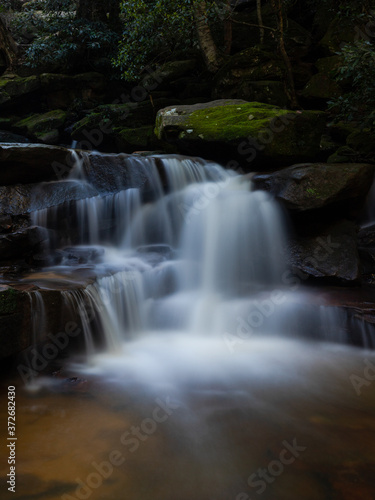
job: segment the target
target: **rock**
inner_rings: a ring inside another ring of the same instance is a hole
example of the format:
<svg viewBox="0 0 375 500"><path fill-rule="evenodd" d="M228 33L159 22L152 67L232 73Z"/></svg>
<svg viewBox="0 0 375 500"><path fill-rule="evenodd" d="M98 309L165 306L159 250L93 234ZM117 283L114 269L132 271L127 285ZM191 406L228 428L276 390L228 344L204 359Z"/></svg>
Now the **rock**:
<svg viewBox="0 0 375 500"><path fill-rule="evenodd" d="M280 85L280 81L283 76L283 67L281 61L275 58L274 54L260 49L255 46L232 56L229 60L219 71L214 80L213 98L218 99L229 98L227 99L238 98L248 100L258 100L253 97L254 89L254 83L258 81L275 81ZM282 99L281 103L272 102L272 104L282 105L286 100L286 96L282 94L277 86L269 84L268 98L273 98L275 101L277 96Z"/></svg>
<svg viewBox="0 0 375 500"><path fill-rule="evenodd" d="M25 258L40 250L41 245L49 240L47 231L42 228L33 226L20 231L5 235L0 235L0 258L1 260Z"/></svg>
<svg viewBox="0 0 375 500"><path fill-rule="evenodd" d="M16 75L12 74L8 74L5 76L3 75L0 79L0 93L1 99L7 98L7 96L10 98L18 97L29 94L36 91L36 90L40 89L40 79L36 76L24 77L20 77Z"/></svg>
<svg viewBox="0 0 375 500"><path fill-rule="evenodd" d="M75 123L72 129L72 138L78 142L77 148L88 149L107 148L113 151L117 145L118 152L132 153L135 149L154 149L160 147L156 137L152 137L150 130L153 130L157 111L177 101L166 98L162 98L152 101L148 100L138 103L134 103L107 105L103 105L96 108L87 116L78 122Z"/></svg>
<svg viewBox="0 0 375 500"><path fill-rule="evenodd" d="M257 189L262 189L272 192L290 211L306 211L318 209L343 202L356 202L363 205L366 196L372 184L375 166L368 164L340 164L309 163L294 165L277 172L257 174L252 179Z"/></svg>
<svg viewBox="0 0 375 500"><path fill-rule="evenodd" d="M0 144L0 186L8 186L20 183L25 184L56 180L63 176L67 176L74 164L74 157L71 150L59 147L37 144Z"/></svg>
<svg viewBox="0 0 375 500"><path fill-rule="evenodd" d="M327 99L336 97L342 94L342 90L340 86L330 77L323 73L316 73L310 80L306 85L304 89L301 91L301 95L306 98Z"/></svg>
<svg viewBox="0 0 375 500"><path fill-rule="evenodd" d="M131 152L139 150L162 149L163 147L163 143L157 139L154 133L154 126L143 126L145 127L131 128L123 128L113 129L116 137L117 150L125 152Z"/></svg>
<svg viewBox="0 0 375 500"><path fill-rule="evenodd" d="M358 234L358 248L362 263L363 267L363 272L365 280L369 283L374 284L375 282L375 224L371 224L371 225L361 228Z"/></svg>
<svg viewBox="0 0 375 500"><path fill-rule="evenodd" d="M219 100L212 102L187 106L171 106L160 111L157 116L155 132L159 139L175 145L181 153L201 156L220 161L227 159L241 161L243 168L249 170L256 165L264 169L289 164L302 158L315 159L320 152L320 141L325 122L324 113L312 111L290 111L257 102L250 103L242 100Z"/></svg>
<svg viewBox="0 0 375 500"><path fill-rule="evenodd" d="M351 19L344 16L336 16L331 22L328 27L327 31L321 40L319 44L325 51L327 55L336 55L340 48L343 43L349 43L354 41L356 34L356 30L354 30Z"/></svg>
<svg viewBox="0 0 375 500"><path fill-rule="evenodd" d="M26 293L22 293L6 285L0 285L0 358L5 358L21 351L29 346L31 342L31 334L28 321L28 317L30 317L30 299Z"/></svg>
<svg viewBox="0 0 375 500"><path fill-rule="evenodd" d="M357 239L356 228L354 224L348 221L341 221L328 227L324 231L317 235L309 237L301 237L293 239L289 245L289 257L291 266L294 273L301 271L310 277L315 278L324 278L336 282L355 282L359 281L361 273L361 268L359 256L357 249Z"/></svg>
<svg viewBox="0 0 375 500"><path fill-rule="evenodd" d="M190 60L175 61L169 62L160 67L143 79L142 84L145 88L151 88L157 84L158 90L164 90L169 88L169 84L174 81L186 75L191 75L197 65L197 61L194 59L188 59Z"/></svg>
<svg viewBox="0 0 375 500"><path fill-rule="evenodd" d="M9 132L0 130L0 143L6 143L11 144L9 143L18 144L24 143L25 144L32 142L27 138L23 136Z"/></svg>
<svg viewBox="0 0 375 500"><path fill-rule="evenodd" d="M59 142L60 135L58 130L62 130L67 118L67 113L61 110L55 110L44 114L35 114L21 120L14 124L14 129L19 131L21 133L26 134L32 138L40 142L50 144L55 144Z"/></svg>
<svg viewBox="0 0 375 500"><path fill-rule="evenodd" d="M359 160L359 156L357 152L353 149L347 146L340 146L334 153L328 157L328 163L337 163L335 164L344 163L348 163L354 161Z"/></svg>
<svg viewBox="0 0 375 500"><path fill-rule="evenodd" d="M60 205L66 202L78 200L98 195L98 191L94 188L73 181L65 180L65 181L9 186L0 186L0 213L14 216L18 216L30 213L39 210Z"/></svg>
<svg viewBox="0 0 375 500"><path fill-rule="evenodd" d="M48 106L52 109L68 109L76 99L82 101L86 107L93 107L92 104L101 98L106 89L107 84L106 79L102 74L95 72L73 75L69 75L50 73L44 73L40 75L41 88L46 98Z"/></svg>
<svg viewBox="0 0 375 500"><path fill-rule="evenodd" d="M359 129L354 131L347 137L346 142L347 146L355 151L364 155L370 154L375 155L375 132L368 129L362 130Z"/></svg>

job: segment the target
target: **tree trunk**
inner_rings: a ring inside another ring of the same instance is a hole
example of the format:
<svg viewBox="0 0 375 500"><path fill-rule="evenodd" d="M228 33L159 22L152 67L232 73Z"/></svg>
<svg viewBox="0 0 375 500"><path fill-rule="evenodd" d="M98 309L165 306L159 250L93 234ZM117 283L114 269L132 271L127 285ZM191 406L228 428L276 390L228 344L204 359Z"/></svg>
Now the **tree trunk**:
<svg viewBox="0 0 375 500"><path fill-rule="evenodd" d="M298 108L298 102L296 94L293 74L291 62L288 55L285 47L284 34L284 17L282 5L282 0L271 0L272 6L274 10L277 17L278 29L278 41L280 53L285 65L286 71L286 87L287 95L289 99L292 110Z"/></svg>
<svg viewBox="0 0 375 500"><path fill-rule="evenodd" d="M231 0L227 0L226 5L226 17L224 23L224 50L225 54L229 55L231 52L233 33L232 26L231 11L232 13L231 4Z"/></svg>
<svg viewBox="0 0 375 500"><path fill-rule="evenodd" d="M0 50L5 56L6 61L8 69L13 69L16 65L18 61L19 52L18 47L12 36L10 32L7 28L0 16Z"/></svg>
<svg viewBox="0 0 375 500"><path fill-rule="evenodd" d="M216 45L213 39L211 31L207 21L207 10L205 0L197 0L194 5L194 12L197 34L199 43L208 71L214 73L218 71L220 63L220 59Z"/></svg>
<svg viewBox="0 0 375 500"><path fill-rule="evenodd" d="M257 15L258 23L260 27L260 43L262 44L264 43L264 39L265 31L263 27L262 10L261 0L257 0Z"/></svg>

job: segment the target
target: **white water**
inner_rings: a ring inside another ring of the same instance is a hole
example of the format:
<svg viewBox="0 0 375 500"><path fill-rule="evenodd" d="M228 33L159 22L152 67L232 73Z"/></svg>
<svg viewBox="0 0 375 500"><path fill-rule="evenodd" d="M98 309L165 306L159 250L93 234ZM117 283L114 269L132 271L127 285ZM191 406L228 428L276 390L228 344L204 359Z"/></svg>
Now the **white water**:
<svg viewBox="0 0 375 500"><path fill-rule="evenodd" d="M186 363L190 362L195 351L207 348L206 354L211 360L210 345L217 352L224 352L229 355L259 338L310 338L346 343L348 338L344 327L345 313L336 308L312 304L301 285L294 291L288 288L285 276L286 269L284 252L286 231L283 213L268 193L251 191L251 181L212 163L186 158L161 158L133 159L146 173L148 180L148 197L144 202L144 191L133 188L125 189L111 195L99 195L76 202L69 210L74 211L74 222L65 235L65 244L79 243L72 251L86 252L93 247L95 251L80 268L87 266L97 274L97 280L82 291L63 291L65 303L80 314L90 363L102 362L94 333L99 330L108 352L129 364L130 342L143 346L159 344L168 350L170 344L186 345ZM57 221L59 210L48 209L34 215L34 220L52 227ZM77 166L71 175L77 182L88 183L83 162L77 160ZM70 263L63 260L58 270L68 268ZM161 361L154 358L153 364L158 367Z"/></svg>

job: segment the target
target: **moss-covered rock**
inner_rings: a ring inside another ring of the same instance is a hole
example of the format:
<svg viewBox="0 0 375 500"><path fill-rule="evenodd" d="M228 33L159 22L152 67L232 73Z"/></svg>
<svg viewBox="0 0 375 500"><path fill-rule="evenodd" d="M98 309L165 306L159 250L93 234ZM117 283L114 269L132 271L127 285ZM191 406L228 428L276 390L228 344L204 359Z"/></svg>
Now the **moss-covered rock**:
<svg viewBox="0 0 375 500"><path fill-rule="evenodd" d="M312 111L291 111L261 103L238 100L219 100L213 102L188 106L181 106L169 107L159 111L156 122L155 133L159 139L176 145L182 153L199 155L215 159L221 159L223 154L232 159L237 158L250 169L250 163L254 162L258 166L267 160L274 165L287 164L295 159L314 158L319 154L320 140L325 124L324 113Z"/></svg>
<svg viewBox="0 0 375 500"><path fill-rule="evenodd" d="M4 92L11 97L16 97L34 92L40 88L40 79L36 76L24 77L20 77L13 74L9 74L0 78L0 91L4 93Z"/></svg>
<svg viewBox="0 0 375 500"><path fill-rule="evenodd" d="M347 146L341 146L330 156L329 157L327 161L330 163L342 163L355 162L358 157L358 156L357 152L353 149Z"/></svg>
<svg viewBox="0 0 375 500"><path fill-rule="evenodd" d="M148 100L138 103L103 105L96 108L84 118L74 124L72 131L72 138L79 142L90 141L96 142L100 139L101 141L100 146L115 148L117 144L118 151L133 153L135 145L140 148L142 144L151 146L158 141L150 133L154 126L157 111L177 101L165 98L161 98L153 101ZM95 143L94 146L99 146Z"/></svg>
<svg viewBox="0 0 375 500"><path fill-rule="evenodd" d="M154 130L154 126L148 126L133 128L118 128L114 130L118 150L128 152L126 151L151 150L156 150L162 148L164 144L155 137Z"/></svg>
<svg viewBox="0 0 375 500"><path fill-rule="evenodd" d="M35 114L21 120L14 124L14 129L20 132L38 140L43 143L50 144L56 144L59 140L60 136L59 132L63 127L67 118L67 113L61 110L55 110L44 114Z"/></svg>

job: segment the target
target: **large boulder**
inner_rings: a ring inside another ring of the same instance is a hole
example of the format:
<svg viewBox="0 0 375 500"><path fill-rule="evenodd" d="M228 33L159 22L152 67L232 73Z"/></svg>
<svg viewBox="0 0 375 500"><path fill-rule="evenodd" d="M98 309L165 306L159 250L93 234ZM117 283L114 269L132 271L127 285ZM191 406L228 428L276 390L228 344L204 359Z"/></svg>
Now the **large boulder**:
<svg viewBox="0 0 375 500"><path fill-rule="evenodd" d="M54 110L47 113L41 114L34 114L21 120L14 124L14 129L21 133L26 135L39 142L49 144L57 144L60 139L60 133L63 129L67 118L67 112L60 110Z"/></svg>
<svg viewBox="0 0 375 500"><path fill-rule="evenodd" d="M359 281L361 274L361 265L357 247L357 232L354 223L347 221L341 221L327 227L322 231L315 235L293 238L289 245L289 258L292 271L297 274L300 271L311 278L318 278L340 283L355 282Z"/></svg>
<svg viewBox="0 0 375 500"><path fill-rule="evenodd" d="M40 79L36 76L24 77L20 77L14 74L8 74L0 78L0 105L2 100L5 102L9 101L12 98L23 96L34 92L40 88Z"/></svg>
<svg viewBox="0 0 375 500"><path fill-rule="evenodd" d="M366 196L372 184L375 166L368 164L340 164L309 163L305 164L298 164L273 173L259 173L252 178L256 188L269 191L284 204L286 208L292 211L302 212L319 209L332 205L342 204L344 202L348 206L348 202L354 202L354 204L363 205Z"/></svg>
<svg viewBox="0 0 375 500"><path fill-rule="evenodd" d="M74 156L71 150L60 147L37 144L0 144L0 186L8 186L21 183L25 184L56 180L60 178L60 172L64 171L66 176L74 164Z"/></svg>
<svg viewBox="0 0 375 500"><path fill-rule="evenodd" d="M166 98L159 98L152 102L148 100L137 103L133 102L122 104L101 105L96 108L86 116L73 125L71 134L73 139L78 141L77 147L82 149L97 148L114 151L117 147L118 151L130 153L136 150L156 150L160 145L153 133L156 114L159 110L172 104L176 104L176 101Z"/></svg>
<svg viewBox="0 0 375 500"><path fill-rule="evenodd" d="M219 100L211 102L193 105L170 106L159 111L157 115L155 133L159 139L175 145L181 153L201 156L219 161L230 160L239 160L244 169L250 171L256 166L263 169L285 166L296 161L315 160L319 154L321 137L325 126L324 113L312 111L291 111L261 103L238 100Z"/></svg>

